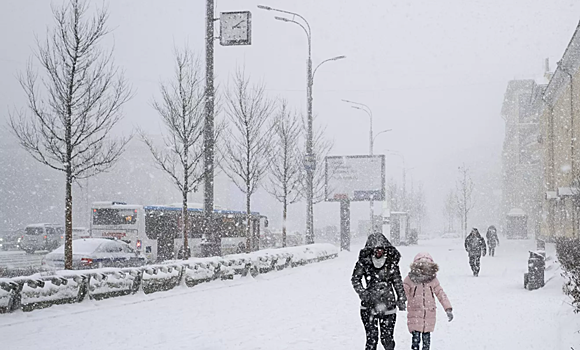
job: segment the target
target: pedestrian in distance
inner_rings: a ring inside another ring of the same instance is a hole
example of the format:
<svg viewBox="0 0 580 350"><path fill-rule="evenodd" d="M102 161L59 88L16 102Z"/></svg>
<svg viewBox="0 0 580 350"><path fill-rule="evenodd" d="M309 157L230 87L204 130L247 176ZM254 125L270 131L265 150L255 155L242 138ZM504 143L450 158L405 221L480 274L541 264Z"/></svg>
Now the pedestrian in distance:
<svg viewBox="0 0 580 350"><path fill-rule="evenodd" d="M397 308L403 312L406 308L406 298L399 266L401 256L398 250L392 246L386 237L380 233L373 233L367 239L365 246L360 252L352 274L351 281L354 289L361 299L360 314L366 332L366 350L373 350L377 348L380 330L380 340L385 350L391 350L395 349L394 332Z"/></svg>
<svg viewBox="0 0 580 350"><path fill-rule="evenodd" d="M434 330L436 321L436 296L446 312L449 322L453 319L452 306L437 277L439 267L428 253L419 253L415 257L413 262L410 267L410 271L403 284L407 299L407 324L409 332L412 334L412 350L419 350L422 338L422 350L429 350L431 342L431 334Z"/></svg>
<svg viewBox="0 0 580 350"><path fill-rule="evenodd" d="M464 245L469 257L469 262L474 275L476 278L479 274L480 268L480 260L482 255L485 256L487 251L485 240L480 234L477 228L473 228L470 234L466 237Z"/></svg>
<svg viewBox="0 0 580 350"><path fill-rule="evenodd" d="M494 257L495 250L496 246L499 246L499 241L497 233L497 228L496 230L495 226L491 225L488 229L486 235L487 243L489 250L489 255L490 257Z"/></svg>

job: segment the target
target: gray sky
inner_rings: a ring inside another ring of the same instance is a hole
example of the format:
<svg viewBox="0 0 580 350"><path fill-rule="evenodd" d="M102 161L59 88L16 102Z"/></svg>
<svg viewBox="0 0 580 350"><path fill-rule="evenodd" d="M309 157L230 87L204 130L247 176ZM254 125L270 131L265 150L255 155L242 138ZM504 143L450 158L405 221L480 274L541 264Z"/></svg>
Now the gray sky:
<svg viewBox="0 0 580 350"><path fill-rule="evenodd" d="M251 10L253 17L253 44L248 47L221 47L216 40L216 81L225 88L228 77L239 66L244 66L253 79L264 81L272 97L287 98L297 110L305 110L306 38L299 26L274 20L275 13L256 9L258 3L298 12L308 19L312 27L314 65L327 58L345 54L348 59L324 64L316 74L314 86L314 110L320 124L327 125L328 137L335 140L333 154L366 154L368 150L368 119L365 114L349 108L341 99L360 101L373 109L375 131L392 128L393 132L377 137L374 153L382 153L387 148L403 152L414 183L424 183L433 224L438 224L445 193L454 186L457 166L464 162L478 175L498 170L504 131L500 110L507 81L511 79L542 77L544 58L551 57L552 67L561 57L580 18L580 2L573 0L424 0L403 1L291 0L265 1L216 0L216 11ZM173 48L187 45L204 58L205 6L202 0L109 0L111 35L107 44L115 43L115 62L123 68L135 90L135 97L124 107L126 117L120 129L128 133L133 126L141 126L153 133L160 131L159 120L149 103L158 92L158 81L171 77ZM35 35L44 39L47 26L53 25L49 0L1 0L0 8L0 105L4 111L0 118L5 121L8 108L24 106L24 96L15 75L24 69L35 45ZM388 174L400 180L402 162L398 157L388 157ZM337 204L324 204L322 216L338 216ZM367 205L354 206L354 215L366 215ZM277 215L277 209L256 208L271 215ZM297 215L304 211L301 205L295 209Z"/></svg>

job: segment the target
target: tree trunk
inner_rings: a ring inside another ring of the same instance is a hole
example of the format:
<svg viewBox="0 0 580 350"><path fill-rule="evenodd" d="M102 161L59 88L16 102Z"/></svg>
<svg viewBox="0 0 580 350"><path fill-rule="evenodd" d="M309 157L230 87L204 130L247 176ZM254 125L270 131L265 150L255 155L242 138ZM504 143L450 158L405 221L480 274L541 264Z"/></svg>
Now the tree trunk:
<svg viewBox="0 0 580 350"><path fill-rule="evenodd" d="M190 253L188 241L188 224L189 220L188 213L188 205L187 201L188 185L187 181L185 181L184 189L182 194L183 196L182 220L182 227L183 225L182 232L184 241L183 246L184 251L183 258L185 261L190 257Z"/></svg>
<svg viewBox="0 0 580 350"><path fill-rule="evenodd" d="M282 237L282 246L285 247L287 246L287 227L286 229L287 223L287 196L284 196L283 203L283 218Z"/></svg>
<svg viewBox="0 0 580 350"><path fill-rule="evenodd" d="M246 230L246 247L247 245L246 252L248 253L252 251L253 251L253 234L251 226L251 197L250 192L248 187L248 190L246 194L246 213L247 217Z"/></svg>
<svg viewBox="0 0 580 350"><path fill-rule="evenodd" d="M73 207L72 198L72 173L70 165L67 166L66 182L65 215L65 270L71 270L73 266L72 265L72 211Z"/></svg>

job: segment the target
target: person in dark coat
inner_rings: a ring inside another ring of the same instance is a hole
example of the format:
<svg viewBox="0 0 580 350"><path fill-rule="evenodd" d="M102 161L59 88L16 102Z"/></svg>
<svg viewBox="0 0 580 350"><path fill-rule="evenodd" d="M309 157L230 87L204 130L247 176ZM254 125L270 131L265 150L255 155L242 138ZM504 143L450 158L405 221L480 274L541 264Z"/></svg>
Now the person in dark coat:
<svg viewBox="0 0 580 350"><path fill-rule="evenodd" d="M360 313L366 334L366 350L373 350L377 349L380 328L380 339L384 349L391 350L395 349L394 332L397 308L404 312L406 308L406 297L399 267L399 263L401 256L397 249L391 245L387 238L380 233L374 233L368 237L365 247L360 251L358 260L355 265L351 280L354 289L359 296L361 301Z"/></svg>
<svg viewBox="0 0 580 350"><path fill-rule="evenodd" d="M489 250L489 254L492 258L494 255L496 246L499 246L499 241L497 233L495 226L491 225L488 229L486 235L487 243Z"/></svg>
<svg viewBox="0 0 580 350"><path fill-rule="evenodd" d="M474 276L478 276L480 269L480 259L482 255L485 256L487 248L484 238L480 234L477 228L473 228L470 234L466 237L464 246L469 256L469 262Z"/></svg>

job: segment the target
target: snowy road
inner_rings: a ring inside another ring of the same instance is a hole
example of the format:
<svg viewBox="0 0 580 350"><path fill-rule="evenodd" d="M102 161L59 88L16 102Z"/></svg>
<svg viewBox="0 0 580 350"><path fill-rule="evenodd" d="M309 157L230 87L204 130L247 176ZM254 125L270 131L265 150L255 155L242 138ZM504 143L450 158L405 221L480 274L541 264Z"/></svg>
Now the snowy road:
<svg viewBox="0 0 580 350"><path fill-rule="evenodd" d="M192 349L200 350L267 349L364 349L364 332L359 317L359 301L350 284L350 276L358 253L345 253L337 259L288 270L232 281L219 282L150 295L136 295L97 302L88 301L80 305L64 305L32 312L0 315L0 338L7 349L67 349L71 348L96 349ZM580 343L580 336L572 334L571 326L580 329L578 317L570 318L561 291L561 280L555 277L544 289L531 292L523 289L523 273L526 268L527 250L533 248L533 241L503 241L495 258L483 257L480 278L472 277L461 242L456 240L422 241L420 246L400 248L403 256L402 272L405 276L416 252L429 251L440 265L439 278L453 305L455 318L451 323L445 322L443 310L439 309L436 330L432 337L433 349L463 350L536 349L568 349ZM406 327L406 313L399 313L396 331L397 349L410 349L410 337ZM562 326L563 320L575 320L575 325Z"/></svg>

